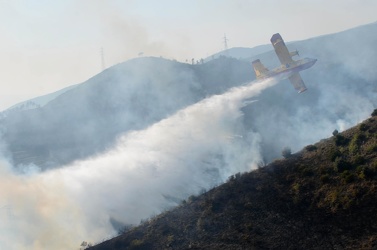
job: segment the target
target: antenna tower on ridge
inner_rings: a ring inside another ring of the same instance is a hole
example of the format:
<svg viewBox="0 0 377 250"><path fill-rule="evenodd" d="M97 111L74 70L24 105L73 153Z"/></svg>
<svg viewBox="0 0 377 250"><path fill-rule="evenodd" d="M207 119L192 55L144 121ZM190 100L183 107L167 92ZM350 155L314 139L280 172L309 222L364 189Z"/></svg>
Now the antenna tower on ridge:
<svg viewBox="0 0 377 250"><path fill-rule="evenodd" d="M226 35L225 33L223 38L224 46L224 50L227 50L228 48L227 40L228 41L229 41L226 36Z"/></svg>

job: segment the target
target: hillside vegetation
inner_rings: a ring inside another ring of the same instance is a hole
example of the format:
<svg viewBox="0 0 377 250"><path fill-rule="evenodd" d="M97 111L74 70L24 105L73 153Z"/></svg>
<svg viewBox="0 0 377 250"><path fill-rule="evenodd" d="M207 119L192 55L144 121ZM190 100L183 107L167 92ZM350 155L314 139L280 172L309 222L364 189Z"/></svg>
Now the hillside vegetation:
<svg viewBox="0 0 377 250"><path fill-rule="evenodd" d="M277 160L250 173L238 174L229 178L228 182L197 197L193 196L174 209L149 220L117 237L90 248L94 250L119 249L377 249L377 116L373 116L362 123L342 133L333 132L334 136L312 145L308 145L301 151L292 155L286 154L286 159ZM372 115L377 115L376 109Z"/></svg>

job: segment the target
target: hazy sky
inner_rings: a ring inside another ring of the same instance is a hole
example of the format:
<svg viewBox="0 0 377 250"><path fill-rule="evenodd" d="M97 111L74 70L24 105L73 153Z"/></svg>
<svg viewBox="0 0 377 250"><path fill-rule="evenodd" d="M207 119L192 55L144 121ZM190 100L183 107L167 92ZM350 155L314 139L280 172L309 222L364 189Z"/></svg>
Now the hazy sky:
<svg viewBox="0 0 377 250"><path fill-rule="evenodd" d="M228 39L228 47L252 47L262 44L267 44L273 33L280 32L286 41L299 40L343 30L376 21L377 1L373 0L247 0L106 0L0 0L0 30L1 34L0 51L0 111L18 102L55 91L67 86L85 81L101 71L101 47L104 48L105 63L107 67L137 56L141 51L147 56L160 56L181 61L193 58L204 58L223 49L223 37L225 32Z"/></svg>

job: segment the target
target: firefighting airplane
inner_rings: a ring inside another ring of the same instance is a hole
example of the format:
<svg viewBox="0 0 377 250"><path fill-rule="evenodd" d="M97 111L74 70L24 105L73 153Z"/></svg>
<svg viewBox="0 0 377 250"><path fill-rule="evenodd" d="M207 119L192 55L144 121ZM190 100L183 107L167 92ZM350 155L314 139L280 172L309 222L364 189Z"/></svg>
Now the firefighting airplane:
<svg viewBox="0 0 377 250"><path fill-rule="evenodd" d="M281 63L281 66L270 71L261 63L259 59L252 62L253 67L257 78L257 80L265 79L270 77L279 76L283 76L285 80L287 77L299 94L303 92L307 89L299 73L299 71L305 70L314 65L317 59L306 58L298 60L293 60L292 57L298 55L298 51L289 52L282 38L279 33L272 35L271 41L270 40Z"/></svg>

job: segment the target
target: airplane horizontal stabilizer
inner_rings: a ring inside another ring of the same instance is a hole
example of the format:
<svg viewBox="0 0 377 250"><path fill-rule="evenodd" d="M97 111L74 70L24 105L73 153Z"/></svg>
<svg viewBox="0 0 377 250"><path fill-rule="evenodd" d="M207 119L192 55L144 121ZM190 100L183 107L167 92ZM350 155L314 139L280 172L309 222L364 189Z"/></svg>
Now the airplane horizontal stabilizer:
<svg viewBox="0 0 377 250"><path fill-rule="evenodd" d="M260 79L266 76L266 75L269 70L261 63L259 59L256 60L252 62L252 63L256 76L257 79Z"/></svg>

